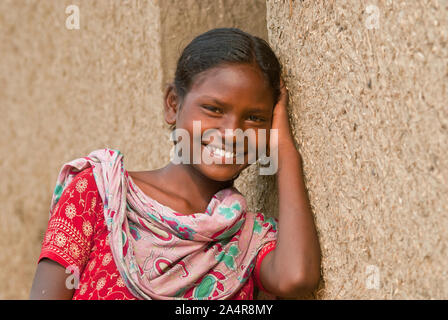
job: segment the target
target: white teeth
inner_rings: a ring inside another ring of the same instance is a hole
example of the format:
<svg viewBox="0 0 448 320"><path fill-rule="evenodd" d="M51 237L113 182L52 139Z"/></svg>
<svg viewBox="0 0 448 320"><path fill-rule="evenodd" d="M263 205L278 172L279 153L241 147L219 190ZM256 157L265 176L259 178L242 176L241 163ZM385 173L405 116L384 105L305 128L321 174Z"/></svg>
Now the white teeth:
<svg viewBox="0 0 448 320"><path fill-rule="evenodd" d="M223 150L222 149L207 145L206 147L214 154L215 154L221 157L224 156L228 158L232 158L234 157L234 153L230 152L225 152L227 151Z"/></svg>

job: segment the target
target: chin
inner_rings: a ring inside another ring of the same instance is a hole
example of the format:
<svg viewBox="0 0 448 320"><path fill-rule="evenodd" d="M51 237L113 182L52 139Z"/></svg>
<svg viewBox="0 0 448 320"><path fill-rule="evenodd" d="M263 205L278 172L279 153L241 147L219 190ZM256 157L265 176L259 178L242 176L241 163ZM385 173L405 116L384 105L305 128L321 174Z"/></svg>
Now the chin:
<svg viewBox="0 0 448 320"><path fill-rule="evenodd" d="M213 164L209 165L202 164L198 165L194 165L195 169L208 178L212 180L221 182L232 181L236 179L247 165L221 165Z"/></svg>

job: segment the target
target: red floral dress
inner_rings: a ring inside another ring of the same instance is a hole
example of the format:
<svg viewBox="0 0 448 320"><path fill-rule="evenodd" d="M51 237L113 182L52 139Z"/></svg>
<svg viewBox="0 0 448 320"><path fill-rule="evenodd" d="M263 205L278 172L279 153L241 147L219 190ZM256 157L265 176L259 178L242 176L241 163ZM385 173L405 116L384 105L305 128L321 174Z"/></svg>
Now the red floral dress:
<svg viewBox="0 0 448 320"><path fill-rule="evenodd" d="M127 288L115 264L109 244L108 232L103 213L103 204L96 185L91 166L78 174L76 176L63 192L48 223L48 227L43 242L39 261L45 257L58 263L80 277L78 283L73 282L75 290L73 300L88 300L92 299L99 300L133 300L137 299ZM267 292L262 286L259 277L261 262L265 255L275 248L276 241L270 241L259 252L254 270L246 284L230 299L235 300L252 300L255 285L261 290Z"/></svg>

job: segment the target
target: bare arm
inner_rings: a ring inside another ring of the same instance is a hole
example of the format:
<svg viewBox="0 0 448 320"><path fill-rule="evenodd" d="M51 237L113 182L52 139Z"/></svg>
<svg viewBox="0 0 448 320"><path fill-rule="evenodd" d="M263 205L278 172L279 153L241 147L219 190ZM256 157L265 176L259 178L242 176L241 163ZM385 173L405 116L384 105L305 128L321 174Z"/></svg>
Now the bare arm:
<svg viewBox="0 0 448 320"><path fill-rule="evenodd" d="M296 148L290 130L286 107L288 100L288 94L283 84L281 99L274 109L274 118L272 128L278 128L278 170L276 174L279 198L279 211L278 236L276 248L264 258L260 267L260 279L266 290L278 296L285 297L298 297L309 293L317 287L320 279L321 252L313 217L305 187L302 169L302 162L300 154Z"/></svg>
<svg viewBox="0 0 448 320"><path fill-rule="evenodd" d="M66 273L66 268L56 262L46 258L43 258L38 264L31 290L29 299L34 300L69 300L73 298L74 289L68 289L66 285L66 281L70 274Z"/></svg>

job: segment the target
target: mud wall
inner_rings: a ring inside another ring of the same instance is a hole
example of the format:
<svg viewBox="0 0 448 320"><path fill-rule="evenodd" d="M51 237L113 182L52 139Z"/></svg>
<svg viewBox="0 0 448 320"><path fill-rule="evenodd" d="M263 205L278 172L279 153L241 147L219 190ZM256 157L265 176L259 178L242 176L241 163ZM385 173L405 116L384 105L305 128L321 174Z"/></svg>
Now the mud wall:
<svg viewBox="0 0 448 320"><path fill-rule="evenodd" d="M291 94L291 119L304 164L305 174L323 251L323 277L320 289L315 293L318 299L447 299L448 285L446 278L448 228L448 86L448 3L444 1L286 1L267 0L267 17L269 40L285 67L285 75Z"/></svg>

